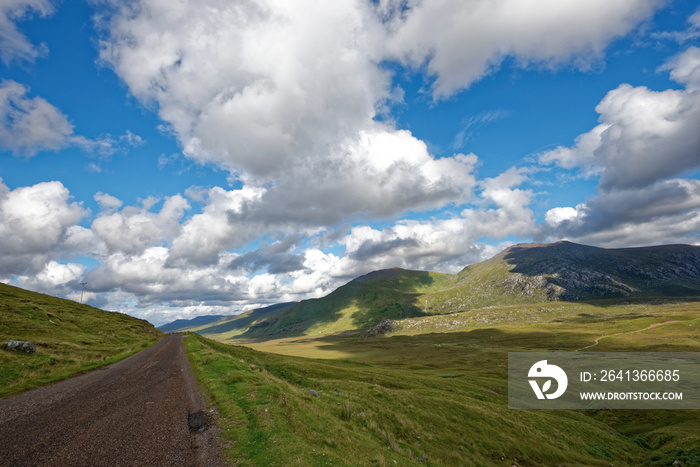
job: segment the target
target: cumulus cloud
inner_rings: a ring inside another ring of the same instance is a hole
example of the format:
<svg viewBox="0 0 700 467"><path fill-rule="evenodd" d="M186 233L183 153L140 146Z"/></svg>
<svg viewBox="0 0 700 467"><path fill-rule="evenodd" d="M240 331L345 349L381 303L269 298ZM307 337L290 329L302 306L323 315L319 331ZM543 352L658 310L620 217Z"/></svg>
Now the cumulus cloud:
<svg viewBox="0 0 700 467"><path fill-rule="evenodd" d="M100 192L95 198L104 210L92 223L91 230L104 242L110 252L138 253L152 246L156 246L173 238L177 235L180 229L180 222L185 212L190 206L187 200L179 195L166 198L159 213L150 212L155 203L155 199L145 199L140 207L126 207L120 211L116 211L121 204L120 200Z"/></svg>
<svg viewBox="0 0 700 467"><path fill-rule="evenodd" d="M240 269L245 273L249 273L265 269L268 274L281 274L304 269L303 261L304 259L302 255L292 252L299 241L299 237L295 235L291 235L281 240L272 243L262 242L256 250L247 252L236 258L230 264L230 269Z"/></svg>
<svg viewBox="0 0 700 467"><path fill-rule="evenodd" d="M387 49L405 63L418 67L425 65L428 73L434 77L432 92L437 99L449 96L496 70L507 56L513 57L522 66L533 63L549 66L572 62L575 66L585 69L595 63L611 40L628 32L666 2L659 0L623 0L612 2L604 0L581 1L575 0L554 0L543 2L539 0L478 0L467 2L456 0L445 0L408 2L408 10L397 8L398 0L382 2L386 12L387 4L396 4L387 11L394 14L390 24L392 32L388 39Z"/></svg>
<svg viewBox="0 0 700 467"><path fill-rule="evenodd" d="M51 15L54 11L50 0L5 0L0 3L0 59L7 65L14 61L32 61L48 52L45 44L35 45L30 42L26 36L19 31L16 23L26 19L35 14L44 17Z"/></svg>
<svg viewBox="0 0 700 467"><path fill-rule="evenodd" d="M653 91L645 87L634 87L628 84L624 84L609 92L596 108L600 124L587 133L580 135L573 147L561 147L540 155L540 163L555 163L565 168L580 167L586 173L600 174L600 188L604 190L641 188L680 174L700 166L700 134L697 130L700 126L700 49L691 47L665 65L662 69L668 69L673 79L685 85L685 89L677 90Z"/></svg>
<svg viewBox="0 0 700 467"><path fill-rule="evenodd" d="M695 179L673 179L660 181L644 189L628 189L602 193L573 208L554 208L546 213L547 225L540 225L541 233L538 237L546 241L550 241L565 238L584 243L611 247L640 246L673 242L682 243L698 243L697 233L700 228L700 181Z"/></svg>
<svg viewBox="0 0 700 467"><path fill-rule="evenodd" d="M0 256L0 277L37 274L44 270L49 262L62 256L86 252L96 244L94 237L90 231L78 225L88 212L79 203L72 201L68 190L59 182L48 182L10 190L7 186L0 182Z"/></svg>
<svg viewBox="0 0 700 467"><path fill-rule="evenodd" d="M32 156L42 150L56 150L68 145L74 128L65 115L44 99L40 97L30 98L26 96L28 89L15 81L1 81L0 86L0 147L18 154Z"/></svg>
<svg viewBox="0 0 700 467"><path fill-rule="evenodd" d="M327 225L360 215L383 218L468 201L476 184L472 172L477 157L468 154L436 159L414 135L376 117L402 94L393 87L391 74L381 63L394 59L417 65L427 62L427 72L435 76L435 95L446 96L476 80L510 54L523 63L534 62L549 64L576 61L581 66L599 58L606 45L648 17L660 2L649 0L626 0L618 2L556 1L546 5L509 0L467 3L451 1L403 3L340 1L330 4L309 1L221 2L216 0L179 2L177 9L165 0L141 0L127 3L116 2L102 25L105 33L100 44L100 58L118 74L137 98L154 107L179 139L186 157L222 166L251 189L262 190L260 203L250 203L246 212L233 212L236 223L252 221Z"/></svg>
<svg viewBox="0 0 700 467"><path fill-rule="evenodd" d="M51 259L38 274L29 275L20 275L17 279L17 283L23 288L36 291L51 293L59 293L64 296L69 295L72 291L80 288L80 282L86 269L85 265L74 263L63 264Z"/></svg>
<svg viewBox="0 0 700 467"><path fill-rule="evenodd" d="M145 144L144 139L128 130L121 136L115 138L109 134L93 139L74 134L74 126L60 110L41 97L28 97L29 89L22 84L9 80L2 80L0 84L0 149L11 151L16 155L31 157L42 151L58 150L70 146L76 146L102 160L107 160L116 153Z"/></svg>
<svg viewBox="0 0 700 467"><path fill-rule="evenodd" d="M346 249L345 266L351 275L374 269L399 266L411 269L423 269L456 272L468 264L485 259L484 254L495 253L493 249L479 242L481 238L488 237L494 240L516 237L525 238L536 232L534 214L530 207L532 192L516 188L528 180L527 170L522 168L512 168L497 177L485 179L479 186L480 196L476 203L483 207L465 209L457 216L435 220L402 220L392 226L379 230L366 226L354 227L343 241Z"/></svg>
<svg viewBox="0 0 700 467"><path fill-rule="evenodd" d="M157 102L161 118L170 124L183 143L186 155L202 160L209 160L253 177L264 177L280 172L329 146L334 147L344 139L367 127L374 115L377 101L390 98L390 77L373 63L373 30L371 20L355 1L343 1L331 3L270 1L233 4L212 0L206 2L184 1L175 9L169 1L144 0L117 9L109 25L110 36L102 42L101 57L110 64L140 100Z"/></svg>
<svg viewBox="0 0 700 467"><path fill-rule="evenodd" d="M247 187L237 190L227 191L220 187L213 187L206 194L206 205L201 213L195 215L185 221L178 235L172 242L172 248L169 254L169 264L175 264L182 261L194 264L209 265L219 263L221 255L228 249L241 247L255 238L263 231L260 225L252 222L248 223L238 223L233 221L234 217L239 215L252 203L256 203L264 193L265 189L252 189Z"/></svg>

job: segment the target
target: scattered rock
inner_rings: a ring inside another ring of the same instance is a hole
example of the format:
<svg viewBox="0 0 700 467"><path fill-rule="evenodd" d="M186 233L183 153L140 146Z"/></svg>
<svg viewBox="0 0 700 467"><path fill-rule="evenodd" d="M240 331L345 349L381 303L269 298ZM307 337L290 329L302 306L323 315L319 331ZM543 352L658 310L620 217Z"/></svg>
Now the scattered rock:
<svg viewBox="0 0 700 467"><path fill-rule="evenodd" d="M8 340L5 346L8 350L17 351L22 351L28 354L35 354L36 350L35 346L32 342L24 341Z"/></svg>
<svg viewBox="0 0 700 467"><path fill-rule="evenodd" d="M373 337L378 335L385 334L394 330L395 328L395 324L393 320L387 319L381 322L375 326L366 330L360 337Z"/></svg>
<svg viewBox="0 0 700 467"><path fill-rule="evenodd" d="M357 416L362 418L366 417L365 416L364 412L359 412Z"/></svg>
<svg viewBox="0 0 700 467"><path fill-rule="evenodd" d="M317 397L319 396L318 392L312 389L310 391L309 389L309 394L311 394L313 396Z"/></svg>
<svg viewBox="0 0 700 467"><path fill-rule="evenodd" d="M204 412L200 410L201 411L193 412L188 414L187 422L191 433L200 433L206 430L208 423L208 418Z"/></svg>
<svg viewBox="0 0 700 467"><path fill-rule="evenodd" d="M424 452L423 455L419 458L417 458L417 460L422 462L426 462L430 460L426 454Z"/></svg>

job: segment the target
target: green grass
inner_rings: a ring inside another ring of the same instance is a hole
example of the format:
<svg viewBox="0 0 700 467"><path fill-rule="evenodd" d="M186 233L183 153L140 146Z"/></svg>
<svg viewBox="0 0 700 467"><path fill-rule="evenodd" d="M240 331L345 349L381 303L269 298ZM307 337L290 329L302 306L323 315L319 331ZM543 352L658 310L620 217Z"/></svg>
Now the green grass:
<svg viewBox="0 0 700 467"><path fill-rule="evenodd" d="M691 464L700 450L700 418L697 410L528 411L507 409L507 351L576 350L605 335L596 351L700 351L700 304L688 301L639 301L627 303L613 301L584 304L552 303L482 310L475 327L468 320L461 324L455 315L413 318L399 322L425 319L422 330L402 328L392 337L360 338L344 335L309 337L246 344L258 350L215 342L193 334L185 342L196 374L216 402L221 414L228 459L235 465L413 465L425 454L434 465L566 465L616 466L659 465L674 456ZM309 389L317 390L319 397L310 396ZM441 320L457 320L445 327ZM655 323L679 321L652 327Z"/></svg>
<svg viewBox="0 0 700 467"><path fill-rule="evenodd" d="M5 397L117 361L155 343L163 334L147 322L119 313L105 311L78 303L24 290L0 283L0 347L0 392L0 397ZM3 349L7 340L31 341L36 345L37 351L34 355Z"/></svg>

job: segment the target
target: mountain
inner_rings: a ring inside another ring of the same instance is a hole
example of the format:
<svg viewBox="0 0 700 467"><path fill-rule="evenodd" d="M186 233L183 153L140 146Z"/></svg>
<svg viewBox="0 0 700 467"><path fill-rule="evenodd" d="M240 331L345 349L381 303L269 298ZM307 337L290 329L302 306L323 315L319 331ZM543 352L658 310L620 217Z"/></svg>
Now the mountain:
<svg viewBox="0 0 700 467"><path fill-rule="evenodd" d="M230 315L208 315L204 316L200 316L190 319L179 319L157 327L158 329L164 332L174 332L181 331L210 324L230 317Z"/></svg>
<svg viewBox="0 0 700 467"><path fill-rule="evenodd" d="M232 316L225 316L209 324L197 324L179 328L178 330L186 330L198 333L204 335L216 336L221 339L241 334L249 330L252 326L264 322L274 316L282 310L287 308L296 304L298 302L288 302L273 305L248 311L238 315ZM180 321L186 321L188 320L177 320ZM195 319L189 321L195 321Z"/></svg>
<svg viewBox="0 0 700 467"><path fill-rule="evenodd" d="M155 343L163 334L146 321L120 313L106 311L72 301L30 291L0 283L0 397L9 395L84 371L108 364L132 354ZM8 340L29 341L35 345L37 353L29 354L3 349Z"/></svg>
<svg viewBox="0 0 700 467"><path fill-rule="evenodd" d="M488 306L551 301L578 301L625 297L664 296L687 296L700 295L700 247L688 245L670 245L634 248L608 249L587 246L563 241L551 244L520 244L512 246L486 261L466 267L457 274L457 285L452 289L441 292L430 298L434 313L460 311Z"/></svg>
<svg viewBox="0 0 700 467"><path fill-rule="evenodd" d="M197 332L219 338L249 337L254 338L272 338L288 336L313 335L368 328L384 320L460 312L491 306L560 301L580 301L627 297L672 296L700 296L700 247L685 245L669 245L637 248L605 249L563 241L551 244L519 244L510 247L486 261L469 266L454 275L423 271L412 271L399 268L375 271L355 279L322 298L307 300L279 309L267 316L257 315L242 316L246 322L220 329L204 328Z"/></svg>

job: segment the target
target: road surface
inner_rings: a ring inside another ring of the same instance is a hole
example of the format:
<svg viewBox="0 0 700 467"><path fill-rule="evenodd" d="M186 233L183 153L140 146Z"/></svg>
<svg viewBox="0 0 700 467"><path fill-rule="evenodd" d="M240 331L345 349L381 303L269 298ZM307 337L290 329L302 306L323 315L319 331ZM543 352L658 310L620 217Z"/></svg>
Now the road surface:
<svg viewBox="0 0 700 467"><path fill-rule="evenodd" d="M197 466L220 465L217 454L217 437L213 426L201 431L191 427L201 417L205 404L187 360L181 335L173 335L163 339L153 346L117 363L65 381L0 401L0 466Z"/></svg>

